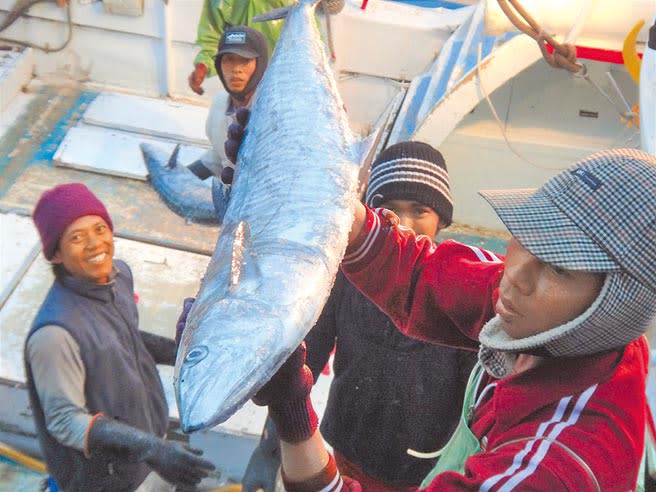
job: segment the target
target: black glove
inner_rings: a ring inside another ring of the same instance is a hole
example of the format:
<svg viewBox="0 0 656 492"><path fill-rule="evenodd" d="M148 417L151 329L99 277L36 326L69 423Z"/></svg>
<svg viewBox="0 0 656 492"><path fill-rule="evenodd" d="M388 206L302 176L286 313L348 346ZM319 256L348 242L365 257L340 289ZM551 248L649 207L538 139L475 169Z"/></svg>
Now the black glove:
<svg viewBox="0 0 656 492"><path fill-rule="evenodd" d="M224 148L226 155L230 161L236 164L237 160L238 152L244 137L246 127L250 117L250 110L247 108L239 108L235 114L236 121L229 126L227 134L227 139L224 144ZM224 178L222 173L221 179Z"/></svg>
<svg viewBox="0 0 656 492"><path fill-rule="evenodd" d="M177 350L177 343L172 339L144 331L140 330L141 337L148 351L153 357L156 363L156 364L175 365Z"/></svg>
<svg viewBox="0 0 656 492"><path fill-rule="evenodd" d="M119 422L101 417L96 419L88 433L87 440L87 453L92 456L110 452L129 456L132 461L145 462L164 479L173 484L195 486L215 468L213 464L201 458L202 452L180 443L168 441Z"/></svg>
<svg viewBox="0 0 656 492"><path fill-rule="evenodd" d="M259 489L263 489L264 492L275 492L276 480L277 472L280 466L281 460L280 454L279 439L272 420L267 416L264 430L260 442L251 455L249 462L242 481L242 492L255 492Z"/></svg>
<svg viewBox="0 0 656 492"><path fill-rule="evenodd" d="M188 297L183 300L183 308L176 323L175 345L176 350L180 343L183 332L185 327L188 314L192 307L195 300L196 299L192 297Z"/></svg>
<svg viewBox="0 0 656 492"><path fill-rule="evenodd" d="M273 421L280 439L289 443L297 443L309 439L316 431L318 419L310 398L310 394L314 381L311 370L305 365L306 355L306 348L305 341L301 343L274 375L256 394L252 399L254 403L260 406L268 405L269 415Z"/></svg>

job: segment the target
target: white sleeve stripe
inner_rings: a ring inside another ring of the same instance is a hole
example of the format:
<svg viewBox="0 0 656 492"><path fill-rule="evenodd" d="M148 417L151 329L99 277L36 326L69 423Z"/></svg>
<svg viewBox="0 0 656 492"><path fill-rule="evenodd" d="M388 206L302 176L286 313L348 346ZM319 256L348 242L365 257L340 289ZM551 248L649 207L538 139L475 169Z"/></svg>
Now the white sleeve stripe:
<svg viewBox="0 0 656 492"><path fill-rule="evenodd" d="M548 440L542 440L537 451L531 458L526 468L509 480L500 490L500 492L510 492L526 478L532 474L537 468L540 462L542 461L551 445L551 441L555 440L565 428L574 425L578 419L584 406L589 400L597 386L593 385L581 394L575 405L574 409L569 417L565 422L561 422L554 426L554 427L548 436Z"/></svg>
<svg viewBox="0 0 656 492"><path fill-rule="evenodd" d="M520 468L524 458L532 449L536 441L532 438L519 453L516 454L510 467L504 472L489 478L480 487L480 492L487 492L500 481L504 478L513 474ZM563 417L571 399L571 396L566 396L561 399L552 417L548 421L540 423L536 435L537 438L541 438L549 426L554 423L560 421Z"/></svg>
<svg viewBox="0 0 656 492"><path fill-rule="evenodd" d="M378 215L374 215L373 224L372 228L369 233L367 237L361 246L353 253L348 256L347 263L353 263L358 261L366 255L370 248L372 243L374 243L377 237L380 230L380 219Z"/></svg>
<svg viewBox="0 0 656 492"><path fill-rule="evenodd" d="M515 488L535 471L546 455L552 443L561 434L564 429L573 425L578 421L583 409L598 386L594 385L584 391L575 403L570 415L566 420L562 420L566 409L570 404L571 396L561 399L554 415L549 421L540 425L536 437L528 442L522 451L516 455L512 465L503 473L490 478L483 483L480 489L483 492L489 491L503 479L508 478L505 484L499 488L497 492L512 492ZM538 448L523 469L519 470L525 457L530 453L537 441L541 441ZM544 437L545 430L555 423L548 435Z"/></svg>
<svg viewBox="0 0 656 492"><path fill-rule="evenodd" d="M374 214L374 223L372 228L362 245L358 249L352 253L345 256L343 260L343 264L348 264L355 263L363 258L368 252L375 241L381 229L380 220L379 216L376 214Z"/></svg>
<svg viewBox="0 0 656 492"><path fill-rule="evenodd" d="M469 247L481 262L486 263L501 263L502 261L500 258L488 250L484 250L475 246L465 244L465 246ZM486 252L489 257L491 258L486 257Z"/></svg>
<svg viewBox="0 0 656 492"><path fill-rule="evenodd" d="M338 492L341 490L343 483L339 470L336 470L336 473L334 477L331 482L319 491L317 492Z"/></svg>
<svg viewBox="0 0 656 492"><path fill-rule="evenodd" d="M502 260L494 253L488 250L485 250L490 256L494 263L502 263Z"/></svg>

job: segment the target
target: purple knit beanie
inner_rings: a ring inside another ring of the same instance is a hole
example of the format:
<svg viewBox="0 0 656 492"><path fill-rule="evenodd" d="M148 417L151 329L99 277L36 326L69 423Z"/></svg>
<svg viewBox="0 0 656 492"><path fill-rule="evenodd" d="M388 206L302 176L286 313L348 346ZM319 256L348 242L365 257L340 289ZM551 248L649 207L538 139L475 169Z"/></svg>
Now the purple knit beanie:
<svg viewBox="0 0 656 492"><path fill-rule="evenodd" d="M56 250L59 241L66 228L78 218L89 215L94 215L102 217L113 232L113 225L106 208L100 200L82 183L69 183L57 186L44 192L37 203L33 213L33 220L39 233L43 247L43 252L47 260L51 260Z"/></svg>

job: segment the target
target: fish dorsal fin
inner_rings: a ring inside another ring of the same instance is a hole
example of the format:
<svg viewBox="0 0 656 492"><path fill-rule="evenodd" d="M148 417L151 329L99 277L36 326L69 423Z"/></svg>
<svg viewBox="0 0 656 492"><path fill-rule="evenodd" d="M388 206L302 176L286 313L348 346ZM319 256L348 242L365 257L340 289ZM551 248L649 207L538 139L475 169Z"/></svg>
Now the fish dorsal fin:
<svg viewBox="0 0 656 492"><path fill-rule="evenodd" d="M240 221L232 233L232 242L230 272L228 290L232 292L240 283L245 271L256 268L255 262L250 249L250 229L246 221Z"/></svg>
<svg viewBox="0 0 656 492"><path fill-rule="evenodd" d="M169 159L167 166L170 169L174 169L177 165L177 161L180 148L180 144L177 144L174 149Z"/></svg>
<svg viewBox="0 0 656 492"><path fill-rule="evenodd" d="M212 196L212 200L219 223L222 223L227 210L229 195L229 185L225 185L217 178L213 175L211 188Z"/></svg>
<svg viewBox="0 0 656 492"><path fill-rule="evenodd" d="M366 137L360 141L356 143L355 155L359 158L360 166L358 176L358 194L360 198L363 198L366 190L372 165L378 151L381 140L383 134L382 127L379 127Z"/></svg>
<svg viewBox="0 0 656 492"><path fill-rule="evenodd" d="M360 168L358 179L358 192L360 197L363 198L366 190L372 165L379 152L385 147L396 116L405 96L405 92L400 92L389 104L379 119L376 123L375 127L367 137L356 143L355 155L359 158Z"/></svg>
<svg viewBox="0 0 656 492"><path fill-rule="evenodd" d="M286 7L274 8L262 14L253 17L251 21L258 22L263 22L282 19L286 18L291 9L290 5Z"/></svg>

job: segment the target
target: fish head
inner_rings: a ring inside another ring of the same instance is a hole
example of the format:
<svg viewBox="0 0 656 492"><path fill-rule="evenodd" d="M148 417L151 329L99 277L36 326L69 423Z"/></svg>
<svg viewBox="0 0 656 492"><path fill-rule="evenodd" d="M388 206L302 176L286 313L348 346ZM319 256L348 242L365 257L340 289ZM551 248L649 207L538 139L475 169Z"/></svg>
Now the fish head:
<svg viewBox="0 0 656 492"><path fill-rule="evenodd" d="M223 299L209 310L190 336L186 338L186 346L181 345L176 366L175 383L181 426L185 433L210 427L225 421L247 401L272 375L288 354L281 341L283 324L280 319L262 307L258 308L252 300L229 300Z"/></svg>

